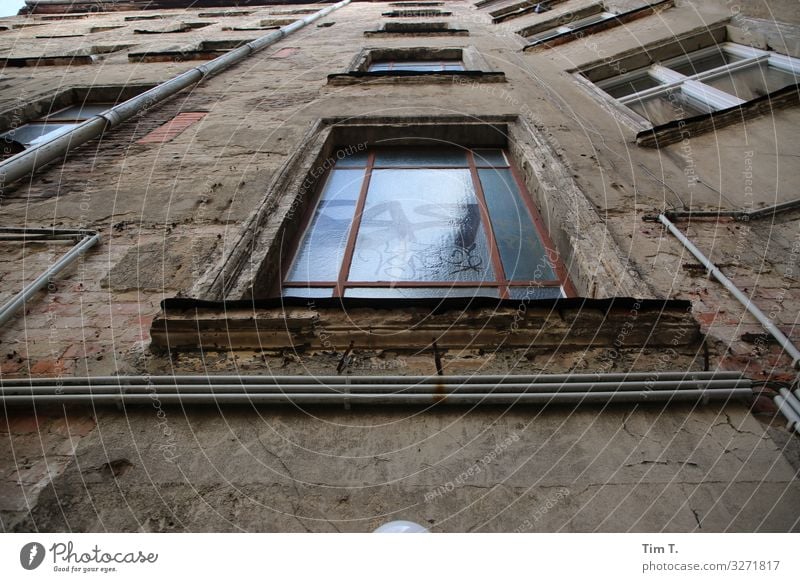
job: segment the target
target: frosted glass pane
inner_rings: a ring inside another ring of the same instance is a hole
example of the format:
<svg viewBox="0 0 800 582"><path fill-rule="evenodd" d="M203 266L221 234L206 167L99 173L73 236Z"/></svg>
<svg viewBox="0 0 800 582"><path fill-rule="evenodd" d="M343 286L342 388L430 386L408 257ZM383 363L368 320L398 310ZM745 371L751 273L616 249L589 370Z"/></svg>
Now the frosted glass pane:
<svg viewBox="0 0 800 582"><path fill-rule="evenodd" d="M0 136L0 139L4 139L16 141L26 147L30 147L49 140L67 132L77 126L74 124L29 123L6 132Z"/></svg>
<svg viewBox="0 0 800 582"><path fill-rule="evenodd" d="M522 200L515 180L509 169L479 169L479 174L500 256L507 279L512 281L551 280L557 279L554 269L546 254L544 246L533 223L529 212Z"/></svg>
<svg viewBox="0 0 800 582"><path fill-rule="evenodd" d="M378 169L373 171L348 280L353 281L472 281L495 280L487 242L469 170L465 169L426 169L408 170Z"/></svg>
<svg viewBox="0 0 800 582"><path fill-rule="evenodd" d="M757 65L738 70L713 79L704 81L704 83L733 95L745 101L749 101L785 87L800 82L800 80L791 73L770 67L764 62Z"/></svg>
<svg viewBox="0 0 800 582"><path fill-rule="evenodd" d="M294 263L287 277L286 281L337 281L357 200L365 173L365 169L335 169L330 174L312 220L302 240Z"/></svg>
<svg viewBox="0 0 800 582"><path fill-rule="evenodd" d="M284 297L315 298L327 298L332 297L333 288L297 288L285 287L282 293Z"/></svg>
<svg viewBox="0 0 800 582"><path fill-rule="evenodd" d="M526 300L549 299L564 297L560 287L508 287L510 299Z"/></svg>
<svg viewBox="0 0 800 582"><path fill-rule="evenodd" d="M490 297L495 298L499 297L497 288L488 288L440 287L438 288L349 288L345 290L344 296L348 298L455 298Z"/></svg>
<svg viewBox="0 0 800 582"><path fill-rule="evenodd" d="M394 167L401 166L424 167L468 167L466 151L454 148L450 149L400 148L378 150L375 154L375 167Z"/></svg>

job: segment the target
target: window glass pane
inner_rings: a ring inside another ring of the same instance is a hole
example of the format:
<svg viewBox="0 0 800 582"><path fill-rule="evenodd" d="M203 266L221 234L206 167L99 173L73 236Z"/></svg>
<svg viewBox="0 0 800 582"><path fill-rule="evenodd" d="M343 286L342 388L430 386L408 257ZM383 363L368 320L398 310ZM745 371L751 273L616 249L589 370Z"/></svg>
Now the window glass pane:
<svg viewBox="0 0 800 582"><path fill-rule="evenodd" d="M390 149L377 150L375 157L375 167L396 167L400 166L421 167L468 167L466 151L453 148L430 149L418 148L394 148Z"/></svg>
<svg viewBox="0 0 800 582"><path fill-rule="evenodd" d="M509 299L527 300L550 299L563 297L564 295L560 287L547 287L520 286L516 287L508 287Z"/></svg>
<svg viewBox="0 0 800 582"><path fill-rule="evenodd" d="M736 96L744 101L748 101L799 82L798 78L791 73L771 67L766 63L758 63L757 65L722 75L713 79L702 81L706 84Z"/></svg>
<svg viewBox="0 0 800 582"><path fill-rule="evenodd" d="M507 280L553 280L557 279L554 269L546 254L544 246L535 228L528 210L522 200L515 180L509 169L479 169L479 174L500 256Z"/></svg>
<svg viewBox="0 0 800 582"><path fill-rule="evenodd" d="M455 60L448 61L396 61L376 62L369 64L368 71L372 72L379 71L411 71L422 72L464 70L463 62Z"/></svg>
<svg viewBox="0 0 800 582"><path fill-rule="evenodd" d="M358 151L348 154L348 149L345 147L334 152L333 156L336 160L336 168L351 167L364 167L367 165L368 157L367 152L358 152Z"/></svg>
<svg viewBox="0 0 800 582"><path fill-rule="evenodd" d="M395 62L392 70L397 71L415 71L420 72L441 71L443 67L442 63L438 62Z"/></svg>
<svg viewBox="0 0 800 582"><path fill-rule="evenodd" d="M476 288L454 287L422 288L354 288L346 288L344 296L350 298L451 298L491 297L495 298L499 297L497 288Z"/></svg>
<svg viewBox="0 0 800 582"><path fill-rule="evenodd" d="M357 199L362 185L365 169L334 169L328 179L312 220L302 240L293 265L287 277L286 281L336 281L344 253Z"/></svg>
<svg viewBox="0 0 800 582"><path fill-rule="evenodd" d="M372 72L376 71L389 71L392 63L388 62L376 62L370 64L367 70Z"/></svg>
<svg viewBox="0 0 800 582"><path fill-rule="evenodd" d="M465 169L377 169L373 171L348 279L352 281L472 281L495 280L487 242L469 170Z"/></svg>
<svg viewBox="0 0 800 582"><path fill-rule="evenodd" d="M507 167L508 163L502 151L498 149L477 149L473 151L476 166L481 167Z"/></svg>
<svg viewBox="0 0 800 582"><path fill-rule="evenodd" d="M562 33L561 28L553 29L526 37L532 43L542 42L549 39L557 36Z"/></svg>
<svg viewBox="0 0 800 582"><path fill-rule="evenodd" d="M632 76L623 81L605 86L603 90L613 97L618 98L659 86L660 82L655 79L645 72Z"/></svg>
<svg viewBox="0 0 800 582"><path fill-rule="evenodd" d="M282 294L285 297L314 298L327 298L332 297L333 289L331 288L300 288L284 287Z"/></svg>
<svg viewBox="0 0 800 582"><path fill-rule="evenodd" d="M26 147L30 147L54 138L69 131L75 127L75 124L69 124L31 123L20 126L2 134L1 139L7 139L15 141Z"/></svg>
<svg viewBox="0 0 800 582"><path fill-rule="evenodd" d="M736 56L728 53L719 48L706 56L694 56L691 54L687 55L686 60L679 64L670 65L669 68L684 75L691 76L711 69L742 60L742 57Z"/></svg>
<svg viewBox="0 0 800 582"><path fill-rule="evenodd" d="M580 19L572 22L567 25L572 30L606 20L612 17L614 15L607 13L599 13L582 19Z"/></svg>
<svg viewBox="0 0 800 582"><path fill-rule="evenodd" d="M705 113L698 108L691 105L679 89L666 92L666 93L632 102L627 104L627 106L650 121L655 125L659 125L676 120L688 118Z"/></svg>
<svg viewBox="0 0 800 582"><path fill-rule="evenodd" d="M47 116L47 120L70 119L76 119L85 120L97 115L113 106L112 104L107 104L87 103L81 105L69 107L63 110L51 114Z"/></svg>

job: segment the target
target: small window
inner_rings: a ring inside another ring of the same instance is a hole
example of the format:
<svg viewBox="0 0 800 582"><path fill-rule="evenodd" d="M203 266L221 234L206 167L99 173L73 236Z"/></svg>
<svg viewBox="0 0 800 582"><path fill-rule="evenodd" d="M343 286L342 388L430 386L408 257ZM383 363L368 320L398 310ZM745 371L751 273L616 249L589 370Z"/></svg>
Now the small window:
<svg viewBox="0 0 800 582"><path fill-rule="evenodd" d="M581 28L613 18L615 15L609 12L601 12L591 16L569 22L565 24L528 37L531 44L543 43L550 39L558 37L564 34L572 32Z"/></svg>
<svg viewBox="0 0 800 582"><path fill-rule="evenodd" d="M382 16L392 18L436 17L444 17L451 16L452 12L448 11L444 11L432 8L419 8L415 9L395 10L383 13Z"/></svg>
<svg viewBox="0 0 800 582"><path fill-rule="evenodd" d="M389 5L393 7L403 8L412 7L430 7L443 6L445 2L437 1L404 1L400 2L391 2Z"/></svg>
<svg viewBox="0 0 800 582"><path fill-rule="evenodd" d="M471 297L476 296L521 299L557 298L565 296L565 271L557 259L532 202L502 149L478 149L405 147L368 149L340 159L329 172L283 280L282 295L296 297L411 298Z"/></svg>
<svg viewBox="0 0 800 582"><path fill-rule="evenodd" d="M723 43L619 75L596 81L597 86L634 112L643 121L656 126L738 106L798 83L800 60L785 56L732 43Z"/></svg>
<svg viewBox="0 0 800 582"><path fill-rule="evenodd" d="M366 82L375 83L412 83L452 83L457 78L467 78L472 82L505 82L505 76L502 71L492 69L477 49L471 46L463 47L414 47L392 48L364 48L356 55L343 73L333 73L328 75L328 83L340 85L353 84Z"/></svg>
<svg viewBox="0 0 800 582"><path fill-rule="evenodd" d="M388 72L408 71L421 72L463 71L465 68L463 62L455 60L449 60L445 61L384 61L374 62L369 65L368 71L373 72L383 71Z"/></svg>
<svg viewBox="0 0 800 582"><path fill-rule="evenodd" d="M603 3L593 4L572 12L568 12L546 22L527 27L518 33L526 37L529 43L524 50L537 50L542 47L554 46L568 42L586 35L595 33L624 24L649 15L661 10L674 6L674 0L660 0L660 1L622 12L616 13L606 9ZM495 21L502 20L496 17Z"/></svg>
<svg viewBox="0 0 800 582"><path fill-rule="evenodd" d="M247 16L253 13L253 11L231 10L220 10L222 11L202 12L198 14L198 18L238 17Z"/></svg>
<svg viewBox="0 0 800 582"><path fill-rule="evenodd" d="M86 103L72 106L60 110L7 131L0 135L0 140L3 144L3 150L8 156L29 148L49 141L71 130L74 126L95 116L113 106L111 103Z"/></svg>
<svg viewBox="0 0 800 582"><path fill-rule="evenodd" d="M384 23L378 30L368 30L363 33L367 36L399 36L403 35L412 36L439 36L443 35L460 36L468 36L468 30L459 28L451 27L447 22L421 22L391 21Z"/></svg>
<svg viewBox="0 0 800 582"><path fill-rule="evenodd" d="M141 28L133 30L134 34L162 34L185 33L195 29L206 27L214 23L208 22L176 22L170 24L152 27L153 28Z"/></svg>

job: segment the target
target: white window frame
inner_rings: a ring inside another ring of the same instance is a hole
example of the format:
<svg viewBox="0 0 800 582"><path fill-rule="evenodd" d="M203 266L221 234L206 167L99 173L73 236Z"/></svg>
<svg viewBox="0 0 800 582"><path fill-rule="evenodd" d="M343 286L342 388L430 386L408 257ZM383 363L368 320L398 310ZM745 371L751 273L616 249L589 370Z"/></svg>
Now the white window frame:
<svg viewBox="0 0 800 582"><path fill-rule="evenodd" d="M709 85L703 82L765 63L769 66L800 77L800 59L729 42L725 42L620 75L611 77L593 84L604 90L627 80L646 75L661 83L657 86L616 98L607 96L626 107L626 112L644 128L651 128L656 125L627 106L633 103L663 95L678 88L692 100L692 105L708 113L744 104L744 100ZM741 60L692 75L684 75L670 68L688 61L716 53L720 50L734 56L739 56Z"/></svg>

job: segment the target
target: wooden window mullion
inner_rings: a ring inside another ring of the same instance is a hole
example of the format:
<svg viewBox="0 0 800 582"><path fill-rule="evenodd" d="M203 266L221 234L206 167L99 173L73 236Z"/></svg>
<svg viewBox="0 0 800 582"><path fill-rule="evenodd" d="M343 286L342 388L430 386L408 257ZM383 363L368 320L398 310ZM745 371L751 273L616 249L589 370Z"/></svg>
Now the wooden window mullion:
<svg viewBox="0 0 800 582"><path fill-rule="evenodd" d="M492 263L495 275L495 280L500 284L498 288L500 298L504 299L508 298L508 289L506 277L502 264L497 244L491 223L484 194L475 162L472 150L467 150L467 157L470 171L481 215L488 241Z"/></svg>
<svg viewBox="0 0 800 582"><path fill-rule="evenodd" d="M347 244L341 266L336 286L333 291L333 297L340 297L344 296L344 290L351 264L358 232L360 226L375 160L375 154L372 150L368 155L367 165L349 234Z"/></svg>

